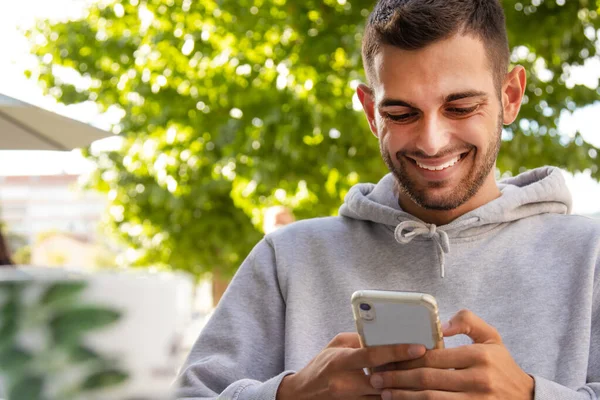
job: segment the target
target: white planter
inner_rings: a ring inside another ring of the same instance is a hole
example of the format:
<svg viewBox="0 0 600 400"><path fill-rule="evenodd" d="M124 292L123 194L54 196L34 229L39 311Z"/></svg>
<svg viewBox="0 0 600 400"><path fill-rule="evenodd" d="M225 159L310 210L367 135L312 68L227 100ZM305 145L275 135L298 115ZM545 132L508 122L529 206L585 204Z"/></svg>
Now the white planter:
<svg viewBox="0 0 600 400"><path fill-rule="evenodd" d="M26 281L26 286L21 295L23 301L33 307L40 301L40 296L52 283L84 281L87 285L77 298L79 305L89 304L116 311L121 315L118 321L100 329L89 332L83 336L84 344L105 358L110 359L113 366L127 373L129 377L126 381L110 389L87 392L76 399L94 400L157 399L164 400L169 398L172 384L182 360L180 347L191 317L193 280L185 274L151 273L141 270L133 270L114 272L82 273L65 270L28 267L19 267L15 269L0 268L0 293L3 285L13 281ZM47 346L50 335L48 329L22 328L17 335L18 345L34 353ZM73 368L68 372L57 374L47 370L49 383L44 388L51 394L73 382L78 382L84 369L73 363ZM0 308L3 301L0 294ZM54 311L43 311L50 314Z"/></svg>

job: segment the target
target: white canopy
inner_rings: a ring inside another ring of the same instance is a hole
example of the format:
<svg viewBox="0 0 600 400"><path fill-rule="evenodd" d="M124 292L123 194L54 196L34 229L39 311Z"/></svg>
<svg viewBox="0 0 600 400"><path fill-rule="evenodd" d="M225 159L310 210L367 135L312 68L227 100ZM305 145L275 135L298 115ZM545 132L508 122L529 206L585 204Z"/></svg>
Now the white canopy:
<svg viewBox="0 0 600 400"><path fill-rule="evenodd" d="M111 133L92 126L57 114L4 95L0 93L0 150L70 150L77 148L84 147L97 140L112 136Z"/></svg>

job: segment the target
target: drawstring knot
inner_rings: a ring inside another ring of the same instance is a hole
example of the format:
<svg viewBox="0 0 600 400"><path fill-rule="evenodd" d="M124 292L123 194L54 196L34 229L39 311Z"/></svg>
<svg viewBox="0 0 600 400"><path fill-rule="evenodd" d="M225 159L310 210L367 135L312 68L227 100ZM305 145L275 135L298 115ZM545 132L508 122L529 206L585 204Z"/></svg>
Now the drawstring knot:
<svg viewBox="0 0 600 400"><path fill-rule="evenodd" d="M394 235L397 242L401 244L408 244L417 236L423 236L432 240L436 248L440 266L441 277L445 278L445 254L449 254L449 238L447 232L439 228L435 225L412 220L406 220L398 224L395 229ZM459 231L459 230L477 223L482 219L479 217L471 217L460 221L454 222L446 227L448 231Z"/></svg>
<svg viewBox="0 0 600 400"><path fill-rule="evenodd" d="M430 239L434 238L437 232L437 226L433 224L430 224L429 227L429 232L426 237Z"/></svg>
<svg viewBox="0 0 600 400"><path fill-rule="evenodd" d="M394 235L397 242L401 244L408 244L417 236L423 236L432 240L437 250L438 258L440 262L440 269L441 277L445 278L445 254L449 253L449 240L448 235L444 230L438 229L435 224L427 224L410 220L408 221L404 221L397 225Z"/></svg>

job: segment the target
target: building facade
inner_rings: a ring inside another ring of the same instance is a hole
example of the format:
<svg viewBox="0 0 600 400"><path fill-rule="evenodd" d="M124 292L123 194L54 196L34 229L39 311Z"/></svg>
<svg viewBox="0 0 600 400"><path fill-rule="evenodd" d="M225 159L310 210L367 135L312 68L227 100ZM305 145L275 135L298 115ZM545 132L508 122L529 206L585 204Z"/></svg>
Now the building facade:
<svg viewBox="0 0 600 400"><path fill-rule="evenodd" d="M47 176L0 176L0 219L7 227L9 231L25 238L29 244L34 243L38 234L53 231L68 233L92 242L96 240L98 223L101 218L107 203L105 196L92 191L83 191L77 186L79 175L51 175Z"/></svg>

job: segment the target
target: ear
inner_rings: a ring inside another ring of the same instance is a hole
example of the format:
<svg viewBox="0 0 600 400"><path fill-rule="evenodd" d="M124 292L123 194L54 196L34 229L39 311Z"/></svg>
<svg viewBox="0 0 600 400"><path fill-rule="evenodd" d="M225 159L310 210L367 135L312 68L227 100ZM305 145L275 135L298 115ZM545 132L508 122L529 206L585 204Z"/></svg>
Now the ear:
<svg viewBox="0 0 600 400"><path fill-rule="evenodd" d="M371 130L374 135L378 138L378 132L376 124L375 113L375 105L374 94L371 88L363 84L359 84L357 88L357 94L360 101L362 105Z"/></svg>
<svg viewBox="0 0 600 400"><path fill-rule="evenodd" d="M502 90L502 104L504 112L504 118L503 123L506 125L513 123L517 117L520 109L526 86L526 73L525 68L519 65L514 67L512 71L507 74Z"/></svg>

